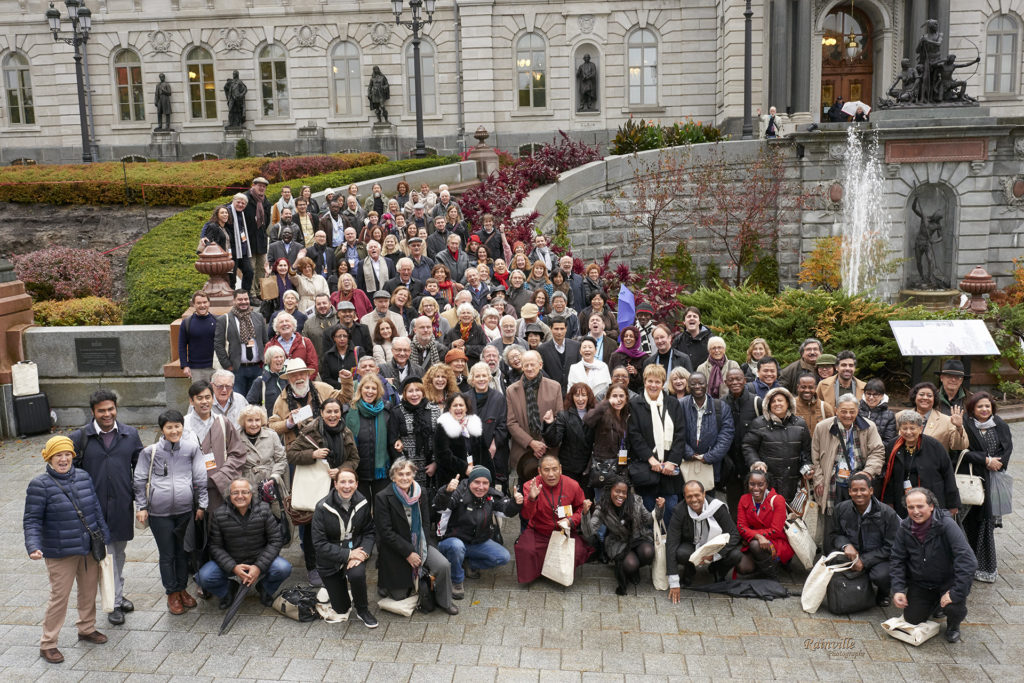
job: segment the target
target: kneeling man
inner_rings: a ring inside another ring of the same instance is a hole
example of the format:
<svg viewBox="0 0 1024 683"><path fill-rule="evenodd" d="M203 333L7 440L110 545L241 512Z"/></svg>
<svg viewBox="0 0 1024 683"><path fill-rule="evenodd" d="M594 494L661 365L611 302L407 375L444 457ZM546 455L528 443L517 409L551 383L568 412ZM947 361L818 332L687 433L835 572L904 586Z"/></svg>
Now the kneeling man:
<svg viewBox="0 0 1024 683"><path fill-rule="evenodd" d="M685 483L684 492L687 514L678 513L673 516L666 536L666 553L670 598L673 603L678 603L680 595L680 580L678 568L682 567L682 586L689 586L698 568L690 562L690 557L695 550L720 534L729 534L729 542L723 549L701 562L700 566L706 566L716 582L725 580L731 569L737 565L742 557L739 533L726 505L723 501L713 498L707 498L703 484L695 479Z"/></svg>

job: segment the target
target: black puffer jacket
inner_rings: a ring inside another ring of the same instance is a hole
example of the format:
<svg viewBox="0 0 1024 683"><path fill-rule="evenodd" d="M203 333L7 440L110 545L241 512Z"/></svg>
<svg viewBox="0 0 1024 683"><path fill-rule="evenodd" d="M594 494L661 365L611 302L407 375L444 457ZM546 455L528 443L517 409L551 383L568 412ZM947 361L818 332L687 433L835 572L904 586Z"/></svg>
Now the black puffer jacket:
<svg viewBox="0 0 1024 683"><path fill-rule="evenodd" d="M923 543L916 540L911 531L912 520L908 518L901 521L893 545L890 566L893 593L906 593L909 585L913 584L935 590L948 590L953 602L964 602L970 592L978 561L963 532L947 511L935 507L932 518L932 523Z"/></svg>
<svg viewBox="0 0 1024 683"><path fill-rule="evenodd" d="M892 548L900 523L900 519L891 507L883 504L872 495L869 512L862 516L851 499L838 504L833 515L834 521L827 545L831 550L840 551L849 543L856 549L865 568L869 568L890 559Z"/></svg>
<svg viewBox="0 0 1024 683"><path fill-rule="evenodd" d="M254 498L245 516L241 515L229 500L216 510L210 522L209 533L209 548L211 557L225 573L230 575L237 564L255 564L264 576L268 571L271 564L279 554L282 546L282 540L279 522L272 515L269 507L263 502Z"/></svg>
<svg viewBox="0 0 1024 683"><path fill-rule="evenodd" d="M859 406L859 416L871 421L875 424L880 437L883 443L887 443L896 438L897 434L897 430L894 413L889 409L886 401L880 402L876 408L872 409L865 401L861 400Z"/></svg>
<svg viewBox="0 0 1024 683"><path fill-rule="evenodd" d="M811 436L803 419L795 415L795 402L793 396L784 388L774 388L767 393L763 402L765 414L754 419L744 437L743 444L744 459L747 468L759 460L766 464L772 488L787 501L792 500L801 479L800 469L804 464L811 465ZM785 395L789 403L789 412L781 421L767 411L773 396L780 393Z"/></svg>
<svg viewBox="0 0 1024 683"><path fill-rule="evenodd" d="M916 454L911 459L899 437L885 446L886 462L881 474L876 480L874 487L882 502L892 506L903 519L907 514L904 497L904 481L909 480L912 486L927 488L935 495L941 509L960 508L960 498L954 475L954 467L944 446L932 437L922 434Z"/></svg>
<svg viewBox="0 0 1024 683"><path fill-rule="evenodd" d="M684 330L677 335L673 341L672 347L686 354L690 358L693 369L708 360L707 343L711 335L710 329L702 325L696 337L692 337L689 333Z"/></svg>
<svg viewBox="0 0 1024 683"><path fill-rule="evenodd" d="M375 541L375 529L369 503L361 493L357 491L353 494L349 509L345 511L340 496L333 487L330 494L317 503L312 520L312 539L316 554L317 569L322 576L329 576L338 573L348 561L351 550L358 547L371 555ZM342 539L342 520L347 525L351 519L350 535Z"/></svg>
<svg viewBox="0 0 1024 683"><path fill-rule="evenodd" d="M593 445L593 431L584 424L575 408L558 412L553 423L544 425L543 434L544 442L549 446L558 448L558 455L565 475L574 478L581 476L589 464Z"/></svg>
<svg viewBox="0 0 1024 683"><path fill-rule="evenodd" d="M444 533L442 538L457 538L467 545L479 544L492 538L494 530L493 513L497 512L509 517L517 515L521 507L511 498L507 497L492 487L484 496L477 498L468 488L469 480L460 481L454 492L449 493L446 488L441 488L436 495L434 501L434 509L440 511Z"/></svg>

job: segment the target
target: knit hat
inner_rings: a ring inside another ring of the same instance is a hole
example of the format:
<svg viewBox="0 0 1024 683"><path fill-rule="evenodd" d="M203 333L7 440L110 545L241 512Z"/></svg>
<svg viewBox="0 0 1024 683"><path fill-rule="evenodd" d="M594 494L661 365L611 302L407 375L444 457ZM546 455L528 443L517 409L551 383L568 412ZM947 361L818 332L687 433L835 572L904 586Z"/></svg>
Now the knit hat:
<svg viewBox="0 0 1024 683"><path fill-rule="evenodd" d="M459 348L455 348L450 350L446 353L444 363L451 363L453 360L460 359L468 361L468 357L463 350Z"/></svg>
<svg viewBox="0 0 1024 683"><path fill-rule="evenodd" d="M481 465L476 465L470 472L466 479L469 483L478 478L483 477L487 479L490 484L492 481L492 476L490 471L485 467Z"/></svg>
<svg viewBox="0 0 1024 683"><path fill-rule="evenodd" d="M56 454L67 451L75 454L75 449L74 444L71 439L66 436L54 436L49 439L42 451L42 456L45 462L49 462Z"/></svg>

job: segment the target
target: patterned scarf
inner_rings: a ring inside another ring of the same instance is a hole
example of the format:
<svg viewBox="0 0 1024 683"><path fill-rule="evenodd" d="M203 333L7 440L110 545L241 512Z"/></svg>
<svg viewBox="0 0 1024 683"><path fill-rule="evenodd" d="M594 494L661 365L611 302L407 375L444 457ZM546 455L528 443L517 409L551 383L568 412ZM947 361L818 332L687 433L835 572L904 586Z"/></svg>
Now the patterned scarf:
<svg viewBox="0 0 1024 683"><path fill-rule="evenodd" d="M525 395L528 420L528 428L532 436L539 437L542 433L542 427L538 402L538 392L542 377L539 373L532 381L523 375L522 381Z"/></svg>
<svg viewBox="0 0 1024 683"><path fill-rule="evenodd" d="M388 475L387 428L384 410L385 405L382 398L373 404L368 404L361 398L357 404L357 410L349 410L346 416L346 425L356 438L358 438L360 417L374 421L375 438L374 449L374 480L387 479Z"/></svg>
<svg viewBox="0 0 1024 683"><path fill-rule="evenodd" d="M243 312L233 306L230 311L238 321L239 329L239 339L242 346L244 346L255 337L255 333L254 325L249 311Z"/></svg>
<svg viewBox="0 0 1024 683"><path fill-rule="evenodd" d="M411 541L419 556L425 560L427 555L426 535L423 530L419 503L422 489L419 484L414 481L408 492L399 487L396 483L392 482L392 487L397 497L411 517L410 525ZM414 583L418 575L418 568L412 568Z"/></svg>
<svg viewBox="0 0 1024 683"><path fill-rule="evenodd" d="M710 371L707 380L707 396L718 397L724 377L722 372L727 359L724 355L721 359L717 360L709 356L708 361L710 365Z"/></svg>
<svg viewBox="0 0 1024 683"><path fill-rule="evenodd" d="M469 325L459 323L460 333L462 340L468 342L469 340L473 325L472 321Z"/></svg>
<svg viewBox="0 0 1024 683"><path fill-rule="evenodd" d="M437 344L432 340L425 346L420 344L414 336L411 343L411 346L414 353L419 360L418 364L425 368L440 362L439 354L437 348Z"/></svg>

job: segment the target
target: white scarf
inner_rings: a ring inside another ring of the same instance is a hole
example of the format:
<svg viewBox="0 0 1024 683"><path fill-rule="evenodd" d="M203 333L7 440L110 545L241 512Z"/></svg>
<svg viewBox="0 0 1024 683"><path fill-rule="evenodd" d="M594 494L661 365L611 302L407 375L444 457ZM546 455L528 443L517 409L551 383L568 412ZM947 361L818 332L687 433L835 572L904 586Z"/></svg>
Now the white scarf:
<svg viewBox="0 0 1024 683"><path fill-rule="evenodd" d="M243 213L236 211L232 203L231 209L234 228L233 232L234 244L234 257L238 259L249 257L248 249L249 239L245 217ZM245 239L242 239L243 235Z"/></svg>
<svg viewBox="0 0 1024 683"><path fill-rule="evenodd" d="M985 430L994 428L996 425L994 420L994 416L990 416L988 420L984 421L980 421L974 418L975 426L980 430Z"/></svg>
<svg viewBox="0 0 1024 683"><path fill-rule="evenodd" d="M655 455L660 462L664 462L666 454L671 448L674 432L674 422L664 403L664 393L660 393L657 399L653 400L644 391L644 397L651 410Z"/></svg>
<svg viewBox="0 0 1024 683"><path fill-rule="evenodd" d="M695 548L703 547L710 539L724 533L714 516L715 512L723 505L722 501L715 499L705 499L703 511L699 514L695 513L688 505L686 508L690 518L693 522L694 527L693 540ZM715 554L713 560L720 560L720 554Z"/></svg>

